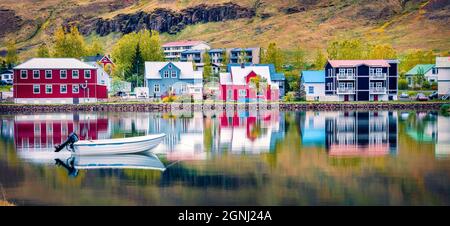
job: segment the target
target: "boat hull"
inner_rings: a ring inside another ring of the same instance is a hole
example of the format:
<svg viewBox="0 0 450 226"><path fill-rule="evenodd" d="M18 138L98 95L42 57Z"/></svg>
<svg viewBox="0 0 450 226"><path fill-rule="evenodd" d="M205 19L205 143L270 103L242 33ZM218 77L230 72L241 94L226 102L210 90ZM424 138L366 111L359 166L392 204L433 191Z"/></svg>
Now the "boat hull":
<svg viewBox="0 0 450 226"><path fill-rule="evenodd" d="M117 139L104 140L100 141L79 141L74 144L74 155L103 155L126 154L130 154L143 152L151 149L159 145L165 136L165 134L159 134L157 135L152 135L140 137L127 138Z"/></svg>

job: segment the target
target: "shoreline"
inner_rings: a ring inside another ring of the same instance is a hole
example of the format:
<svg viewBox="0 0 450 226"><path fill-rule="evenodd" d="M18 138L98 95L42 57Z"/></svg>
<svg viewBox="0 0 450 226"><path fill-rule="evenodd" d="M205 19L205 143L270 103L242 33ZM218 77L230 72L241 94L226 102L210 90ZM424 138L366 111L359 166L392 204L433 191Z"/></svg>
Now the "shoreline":
<svg viewBox="0 0 450 226"><path fill-rule="evenodd" d="M266 103L222 103L218 102L214 103L210 102L206 103L167 103L135 102L110 102L100 103L80 104L76 105L72 104L28 104L0 103L0 113L26 113L41 112L45 113L50 112L75 112L79 111L90 112L160 112L185 111L197 111L232 110L236 109L241 110L264 110L279 109L280 111L313 110L322 111L345 110L439 110L442 105L446 104L450 104L450 102L437 101L429 102L400 102L397 101L393 102L327 102L312 102Z"/></svg>

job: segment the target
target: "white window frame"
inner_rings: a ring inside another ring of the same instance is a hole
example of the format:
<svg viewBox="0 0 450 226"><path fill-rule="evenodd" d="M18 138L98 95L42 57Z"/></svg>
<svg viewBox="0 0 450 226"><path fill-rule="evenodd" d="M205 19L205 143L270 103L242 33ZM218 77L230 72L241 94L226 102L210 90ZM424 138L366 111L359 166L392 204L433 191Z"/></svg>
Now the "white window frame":
<svg viewBox="0 0 450 226"><path fill-rule="evenodd" d="M349 82L351 83L347 83L347 89L352 90L354 89L354 87L353 83Z"/></svg>
<svg viewBox="0 0 450 226"><path fill-rule="evenodd" d="M34 131L33 129L34 136L39 136L40 138L41 132L41 123L39 122L35 123L34 124Z"/></svg>
<svg viewBox="0 0 450 226"><path fill-rule="evenodd" d="M346 70L345 68L339 68L339 74L341 75L345 74Z"/></svg>
<svg viewBox="0 0 450 226"><path fill-rule="evenodd" d="M381 88L382 86L382 82L376 82L376 86L377 88Z"/></svg>
<svg viewBox="0 0 450 226"><path fill-rule="evenodd" d="M346 70L346 73L349 75L353 75L353 69L350 68Z"/></svg>
<svg viewBox="0 0 450 226"><path fill-rule="evenodd" d="M72 79L78 79L79 77L79 70L72 70ZM75 76L74 77L74 73L75 71L77 75Z"/></svg>
<svg viewBox="0 0 450 226"><path fill-rule="evenodd" d="M38 70L33 70L33 79L39 79L40 77L40 71ZM37 77L35 77L35 72L37 72Z"/></svg>
<svg viewBox="0 0 450 226"><path fill-rule="evenodd" d="M375 68L369 68L369 75L374 75L375 73Z"/></svg>
<svg viewBox="0 0 450 226"><path fill-rule="evenodd" d="M164 71L164 78L169 78L169 71Z"/></svg>
<svg viewBox="0 0 450 226"><path fill-rule="evenodd" d="M177 78L177 74L175 70L171 71L171 78Z"/></svg>
<svg viewBox="0 0 450 226"><path fill-rule="evenodd" d="M62 93L66 94L67 92L67 84L61 84L60 87L60 93ZM62 87L65 87L65 92L62 91Z"/></svg>
<svg viewBox="0 0 450 226"><path fill-rule="evenodd" d="M73 84L72 87L72 93L74 94L78 94L79 92L79 85L77 84ZM77 92L74 92L74 88L77 87Z"/></svg>
<svg viewBox="0 0 450 226"><path fill-rule="evenodd" d="M46 84L45 87L45 94L52 94L52 89L53 91L52 84ZM50 92L47 91L47 88L50 87Z"/></svg>
<svg viewBox="0 0 450 226"><path fill-rule="evenodd" d="M239 89L239 97L246 97L247 95L247 90L245 89Z"/></svg>
<svg viewBox="0 0 450 226"><path fill-rule="evenodd" d="M28 71L26 70L21 70L20 73L20 78L23 79L27 79L28 75ZM23 75L25 71L25 76L23 76Z"/></svg>
<svg viewBox="0 0 450 226"><path fill-rule="evenodd" d="M160 91L160 84L154 84L154 93L159 93Z"/></svg>
<svg viewBox="0 0 450 226"><path fill-rule="evenodd" d="M339 88L341 89L345 89L346 86L345 83L339 83Z"/></svg>
<svg viewBox="0 0 450 226"><path fill-rule="evenodd" d="M382 73L382 68L376 68L376 73L377 75L381 75Z"/></svg>
<svg viewBox="0 0 450 226"><path fill-rule="evenodd" d="M91 74L91 70L84 70L84 78L86 79L90 79L92 75ZM88 75L90 76L87 76Z"/></svg>
<svg viewBox="0 0 450 226"><path fill-rule="evenodd" d="M33 94L40 94L40 85L38 84L33 84ZM35 87L37 87L38 91L36 93L35 91Z"/></svg>
<svg viewBox="0 0 450 226"><path fill-rule="evenodd" d="M52 71L50 70L45 70L45 79L52 79ZM50 72L50 77L47 77L47 72Z"/></svg>
<svg viewBox="0 0 450 226"><path fill-rule="evenodd" d="M60 79L67 79L67 70L60 70ZM65 73L65 77L62 76L63 72Z"/></svg>

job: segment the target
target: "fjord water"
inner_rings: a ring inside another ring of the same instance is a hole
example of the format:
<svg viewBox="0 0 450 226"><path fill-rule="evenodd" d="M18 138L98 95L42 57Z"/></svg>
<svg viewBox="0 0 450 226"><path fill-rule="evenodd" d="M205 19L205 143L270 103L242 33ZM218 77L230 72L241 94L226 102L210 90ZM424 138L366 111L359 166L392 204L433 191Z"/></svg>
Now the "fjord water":
<svg viewBox="0 0 450 226"><path fill-rule="evenodd" d="M17 205L450 205L450 118L435 112L397 111L366 111L282 112L274 110L266 111L197 112L151 113L138 112L120 113L48 113L29 115L1 115L0 158L0 180L3 198ZM67 163L70 156L56 157L50 152L54 145L59 143L75 130L81 139L97 139L129 137L162 132L167 134L165 140L151 152L139 155L79 157L74 159L76 172L55 164L57 159Z"/></svg>

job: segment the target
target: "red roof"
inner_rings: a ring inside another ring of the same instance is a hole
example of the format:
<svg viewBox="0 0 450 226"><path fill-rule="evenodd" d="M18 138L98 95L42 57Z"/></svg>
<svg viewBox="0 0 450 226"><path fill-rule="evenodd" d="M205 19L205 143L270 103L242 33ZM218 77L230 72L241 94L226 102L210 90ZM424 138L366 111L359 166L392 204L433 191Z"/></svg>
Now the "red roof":
<svg viewBox="0 0 450 226"><path fill-rule="evenodd" d="M164 44L163 47L182 46L192 46L204 43L203 41L194 41L184 40L186 41L181 41L169 42Z"/></svg>
<svg viewBox="0 0 450 226"><path fill-rule="evenodd" d="M332 67L355 67L361 65L366 65L372 67L390 67L390 66L387 60L329 60L328 62L330 63Z"/></svg>

